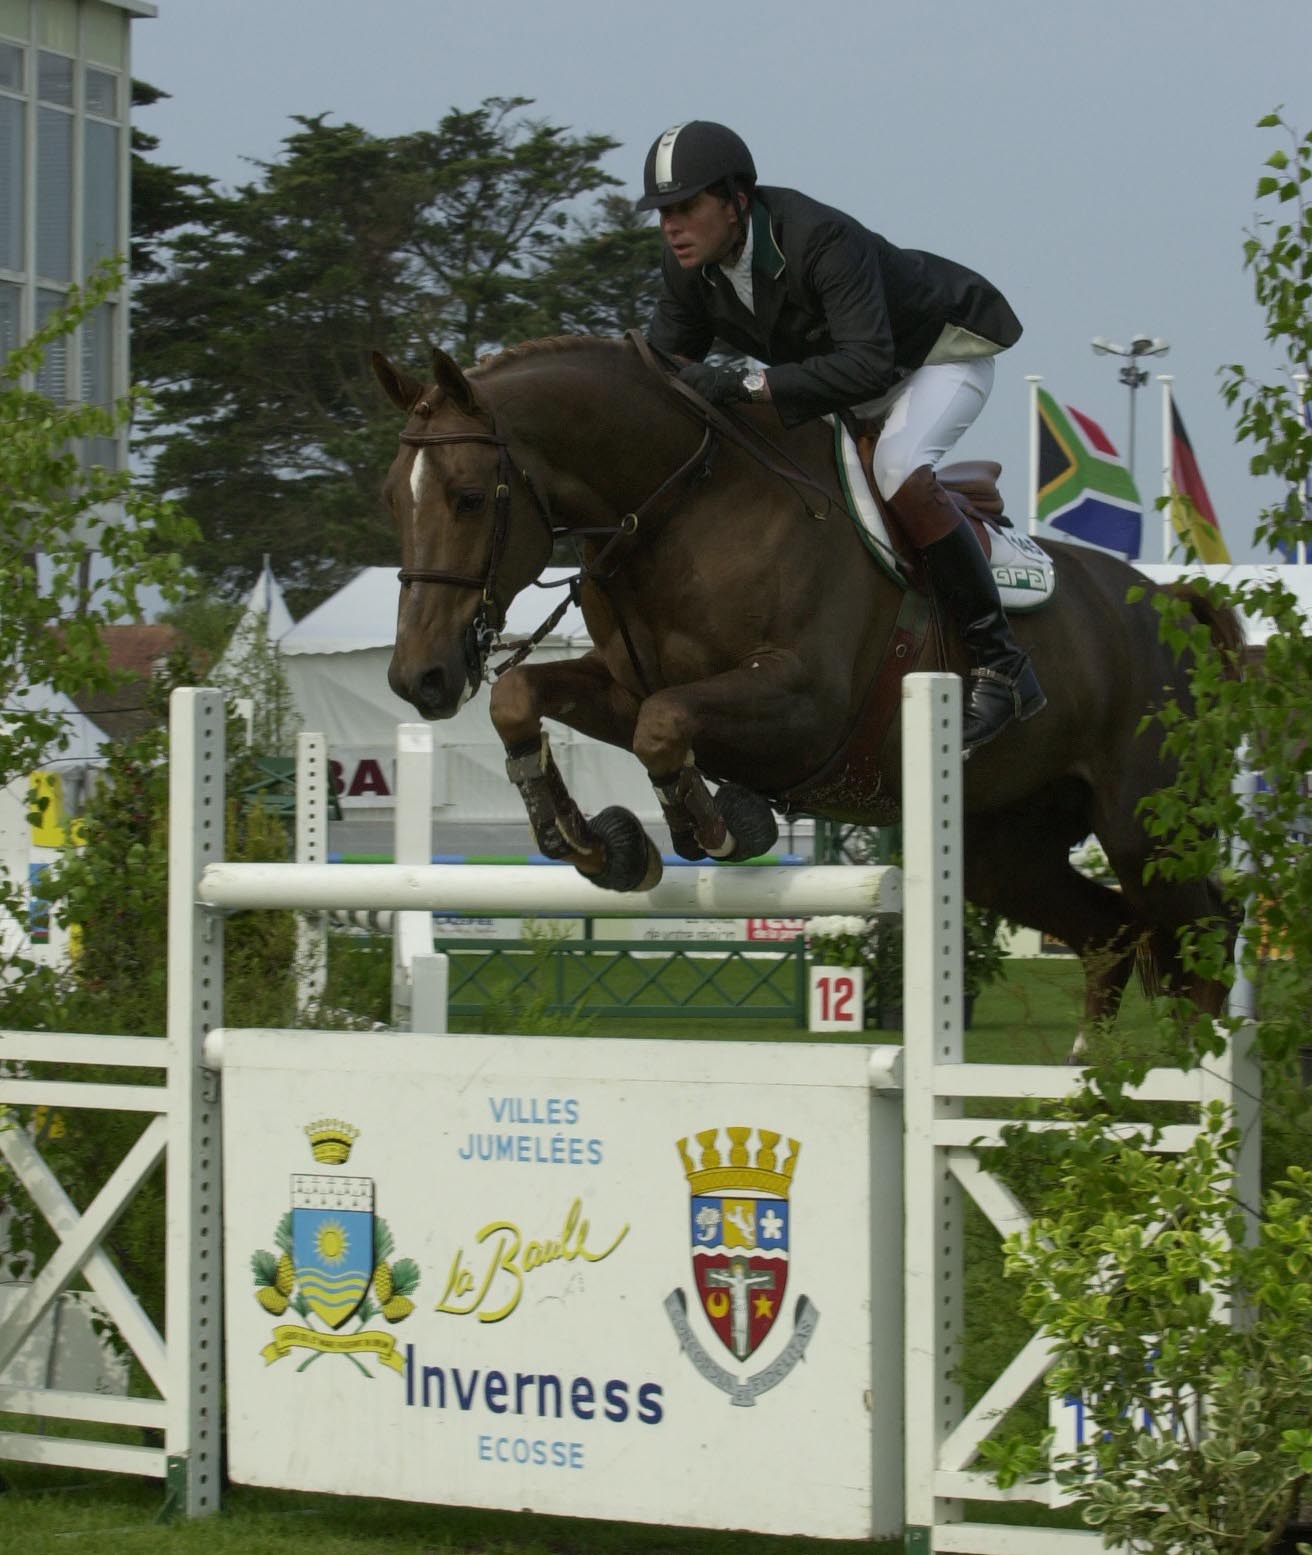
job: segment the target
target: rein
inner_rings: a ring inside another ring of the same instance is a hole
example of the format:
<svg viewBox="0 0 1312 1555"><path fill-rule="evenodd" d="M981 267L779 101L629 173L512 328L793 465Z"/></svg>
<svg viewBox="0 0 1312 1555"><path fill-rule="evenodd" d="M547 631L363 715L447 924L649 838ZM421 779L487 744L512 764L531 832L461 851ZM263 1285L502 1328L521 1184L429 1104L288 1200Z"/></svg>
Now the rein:
<svg viewBox="0 0 1312 1555"><path fill-rule="evenodd" d="M677 378L678 363L666 353L653 346L638 329L631 329L625 334L645 365L668 382L668 386L689 404L700 420L748 455L766 471L792 486L801 495L799 488L806 488L817 494L823 503L823 512L806 504L809 516L822 521L829 516L835 505L833 496L804 470L788 452L780 447L755 425L722 412Z"/></svg>
<svg viewBox="0 0 1312 1555"><path fill-rule="evenodd" d="M638 534L642 525L681 482L710 478L719 432L707 423L697 449L638 506L613 525L586 529L554 525L548 502L540 495L526 468L519 471L553 547L558 535L608 537L597 556L566 582L568 593L540 626L491 672L497 678L522 662L561 619L571 603L578 603L584 582L593 582L603 587L614 574L619 556L603 571L607 557ZM498 463L492 530L487 560L481 578L444 569L401 567L397 577L404 587L414 583L435 583L480 590L482 604L470 628L479 665L497 642L507 614L495 596L495 586L510 527L513 468L508 443L492 411L492 432L400 433L400 443L418 447L481 442L498 448ZM617 609L616 618L629 657L646 694L652 694L623 615ZM498 619L489 621L489 608Z"/></svg>

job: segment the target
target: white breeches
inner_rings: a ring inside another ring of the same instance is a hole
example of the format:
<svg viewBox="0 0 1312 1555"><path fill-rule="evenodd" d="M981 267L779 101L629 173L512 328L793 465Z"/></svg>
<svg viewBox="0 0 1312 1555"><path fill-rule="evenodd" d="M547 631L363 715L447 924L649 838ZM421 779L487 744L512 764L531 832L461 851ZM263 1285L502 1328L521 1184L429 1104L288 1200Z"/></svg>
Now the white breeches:
<svg viewBox="0 0 1312 1555"><path fill-rule="evenodd" d="M874 478L880 493L886 500L892 498L911 473L924 464L935 470L946 453L952 448L980 414L991 391L994 378L994 358L984 357L966 361L934 364L918 368L881 399L854 407L859 416L887 415L874 452Z"/></svg>

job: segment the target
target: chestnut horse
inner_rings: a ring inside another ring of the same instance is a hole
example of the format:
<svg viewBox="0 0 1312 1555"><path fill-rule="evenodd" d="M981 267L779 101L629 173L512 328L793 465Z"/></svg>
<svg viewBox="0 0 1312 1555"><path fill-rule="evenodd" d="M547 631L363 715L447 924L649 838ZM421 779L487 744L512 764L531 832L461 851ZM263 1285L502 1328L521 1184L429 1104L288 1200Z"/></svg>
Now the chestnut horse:
<svg viewBox="0 0 1312 1555"><path fill-rule="evenodd" d="M962 648L931 621L928 601L873 561L844 511L831 427L816 421L786 432L768 404L708 418L628 341L571 337L514 347L466 374L440 350L427 384L374 355L382 388L407 418L384 490L400 534L403 565L391 688L430 720L451 716L479 687L509 600L540 576L560 534L578 536L585 563L580 604L594 647L575 661L515 665L494 682L490 710L542 850L614 890L648 889L659 876L661 859L633 815L614 807L587 819L569 797L541 723L547 717L635 754L657 786L677 851L688 858L756 856L774 843L773 806L855 823L888 824L899 815L899 678L907 669L966 668ZM1171 781L1157 727L1139 722L1172 696L1188 707L1187 673L1161 642L1152 600L1126 603L1130 585L1153 586L1108 552L1048 543L1058 582L1052 602L1012 621L1048 695L1047 710L974 753L965 769L965 890L972 901L1061 939L1085 961L1085 1022L1111 1019L1137 957L1150 986L1176 987L1213 1012L1222 998L1218 985L1192 985L1179 966L1178 931L1221 912L1220 896L1207 883L1142 878L1153 848L1137 813L1140 799ZM1114 891L1075 872L1068 850L1092 831L1099 839L1123 889ZM1241 642L1235 620L1191 595L1188 603L1220 652Z"/></svg>

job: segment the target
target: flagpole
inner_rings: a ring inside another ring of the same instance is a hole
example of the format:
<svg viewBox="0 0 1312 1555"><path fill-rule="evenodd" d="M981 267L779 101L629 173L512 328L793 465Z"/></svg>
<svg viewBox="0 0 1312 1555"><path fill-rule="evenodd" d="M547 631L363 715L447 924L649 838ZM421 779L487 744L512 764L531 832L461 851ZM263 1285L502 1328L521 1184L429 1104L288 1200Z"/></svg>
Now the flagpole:
<svg viewBox="0 0 1312 1555"><path fill-rule="evenodd" d="M1296 372L1293 376L1298 393L1300 418L1305 428L1309 425L1308 418L1308 374ZM1312 471L1304 482L1303 499L1303 514L1304 530L1312 517ZM1308 545L1305 535L1298 540L1294 558L1299 565L1306 564L1308 560Z"/></svg>
<svg viewBox="0 0 1312 1555"><path fill-rule="evenodd" d="M1039 477L1038 385L1042 382L1042 375L1030 374L1025 376L1029 387L1029 443L1028 447L1029 463L1028 475L1029 499L1028 532L1031 537L1036 536L1038 527L1037 504Z"/></svg>
<svg viewBox="0 0 1312 1555"><path fill-rule="evenodd" d="M1163 525L1162 542L1164 563L1170 561L1174 543L1174 538L1171 511L1173 453L1172 398L1173 374L1159 374L1156 379L1162 387L1162 439L1161 443L1162 471L1161 491L1166 500L1163 510Z"/></svg>

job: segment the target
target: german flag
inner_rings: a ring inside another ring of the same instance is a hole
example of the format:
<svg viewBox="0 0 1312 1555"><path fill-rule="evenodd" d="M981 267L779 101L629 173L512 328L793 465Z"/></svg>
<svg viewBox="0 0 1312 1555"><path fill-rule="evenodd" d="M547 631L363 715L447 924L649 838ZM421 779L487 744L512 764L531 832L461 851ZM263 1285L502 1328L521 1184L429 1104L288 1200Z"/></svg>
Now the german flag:
<svg viewBox="0 0 1312 1555"><path fill-rule="evenodd" d="M1038 389L1039 472L1036 511L1037 518L1082 540L1133 559L1140 554L1142 527L1142 504L1131 477L1107 435L1097 423L1072 407L1059 405L1046 390Z"/></svg>
<svg viewBox="0 0 1312 1555"><path fill-rule="evenodd" d="M1190 441L1173 396L1171 402L1172 438L1172 467L1169 509L1172 526L1179 537L1203 563L1228 563L1232 560L1222 535Z"/></svg>

